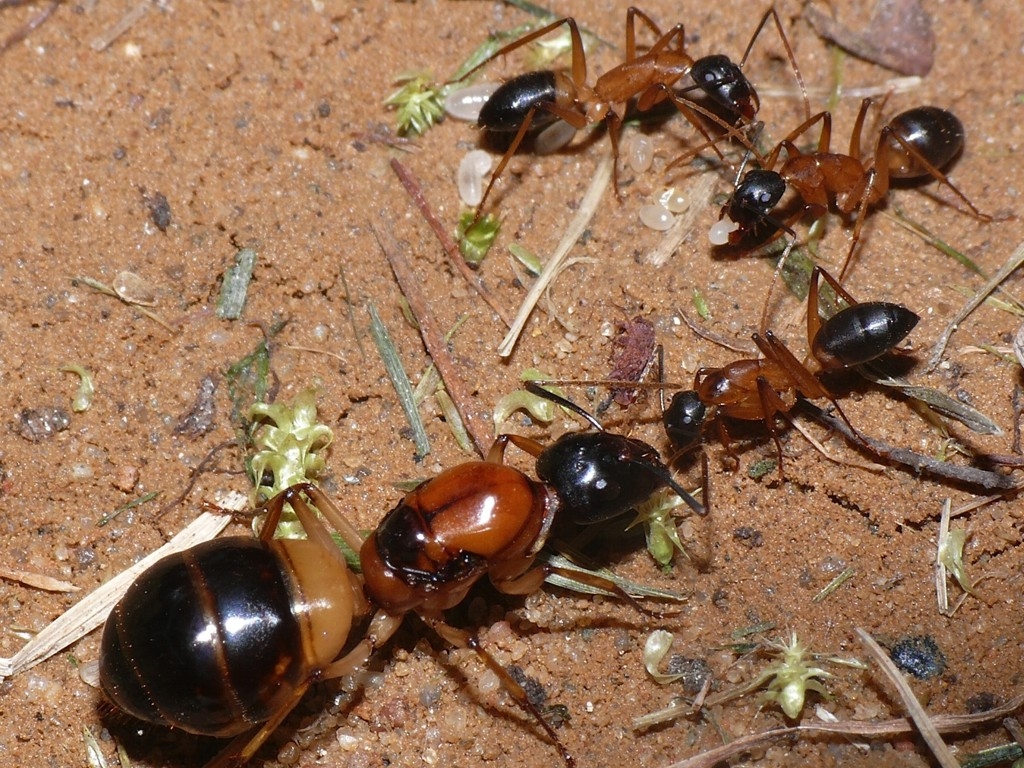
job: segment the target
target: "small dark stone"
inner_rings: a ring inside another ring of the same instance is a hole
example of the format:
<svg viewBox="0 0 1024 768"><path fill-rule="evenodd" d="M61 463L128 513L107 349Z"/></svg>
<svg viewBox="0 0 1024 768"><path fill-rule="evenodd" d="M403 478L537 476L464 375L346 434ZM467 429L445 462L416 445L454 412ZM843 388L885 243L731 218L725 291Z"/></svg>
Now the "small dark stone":
<svg viewBox="0 0 1024 768"><path fill-rule="evenodd" d="M668 674L681 675L679 681L682 685L685 693L692 696L698 694L712 674L711 667L705 659L699 658L688 658L674 653L670 658L666 670Z"/></svg>
<svg viewBox="0 0 1024 768"><path fill-rule="evenodd" d="M182 416L174 430L175 434L198 437L212 430L215 425L215 401L214 397L217 386L217 382L213 374L209 374L201 380L195 402L190 410Z"/></svg>
<svg viewBox="0 0 1024 768"><path fill-rule="evenodd" d="M20 436L32 442L39 442L51 438L58 432L68 429L70 425L70 417L67 411L59 407L25 408L18 414L15 425L15 429Z"/></svg>
<svg viewBox="0 0 1024 768"><path fill-rule="evenodd" d="M506 666L506 670L512 678L516 682L522 687L530 703L535 707L539 709L543 708L547 700L547 693L542 686L536 679L529 677L521 667L515 664Z"/></svg>
<svg viewBox="0 0 1024 768"><path fill-rule="evenodd" d="M145 196L145 202L150 214L150 217L155 226L162 232L166 232L171 223L172 219L171 209L166 196L161 193L156 193Z"/></svg>
<svg viewBox="0 0 1024 768"><path fill-rule="evenodd" d="M970 697L966 701L966 705L968 713L973 714L977 714L989 711L995 708L998 703L998 698L995 694L987 692L982 692Z"/></svg>
<svg viewBox="0 0 1024 768"><path fill-rule="evenodd" d="M933 638L928 635L903 637L893 645L890 651L890 658L900 669L922 680L932 679L941 675L945 672L947 665L946 659Z"/></svg>
<svg viewBox="0 0 1024 768"><path fill-rule="evenodd" d="M734 529L733 538L750 548L758 548L764 545L763 535L759 530L745 526Z"/></svg>

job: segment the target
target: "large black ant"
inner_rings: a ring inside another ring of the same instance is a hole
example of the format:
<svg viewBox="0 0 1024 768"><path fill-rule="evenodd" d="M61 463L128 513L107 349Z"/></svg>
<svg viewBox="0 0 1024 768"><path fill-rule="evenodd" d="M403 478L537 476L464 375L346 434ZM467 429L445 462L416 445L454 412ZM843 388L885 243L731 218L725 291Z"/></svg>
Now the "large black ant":
<svg viewBox="0 0 1024 768"><path fill-rule="evenodd" d="M695 376L693 389L677 392L663 414L664 427L674 446L681 451L689 450L701 441L709 410L716 409L718 434L727 451L732 452L728 431L721 417L750 421L764 421L775 443L782 475L782 450L775 416L786 416L796 403L796 397L828 399L855 436L860 436L821 379L822 374L864 364L889 352L906 337L919 321L919 316L901 305L885 302L858 302L828 273L815 265L811 274L807 316L808 362L803 364L770 329L751 337L764 357L738 360L719 368L701 368ZM821 277L848 305L823 321L819 313L819 294Z"/></svg>
<svg viewBox="0 0 1024 768"><path fill-rule="evenodd" d="M621 126L628 104L635 98L637 111L644 112L667 100L708 140L708 145L722 158L716 142L712 140L701 117L721 126L729 136L743 138L733 125L750 126L760 106L758 95L742 69L760 32L770 17L778 28L807 104L805 87L775 8L770 8L761 19L738 65L721 53L694 59L685 51L684 24L677 24L664 35L656 23L638 8L629 7L626 18L626 60L599 77L591 87L587 85L586 57L577 22L570 17L557 20L505 46L465 74L466 78L496 58L501 57L565 25L570 29L572 55L571 73L549 70L529 72L508 80L492 94L480 110L477 126L488 131L516 133L486 187L475 213L479 217L493 186L529 131L550 125L560 119L576 130L602 122L606 124L614 158L614 186L618 195L617 171ZM637 54L635 27L637 17L659 38L645 53ZM726 115L726 120L682 95L688 90L700 90L716 110ZM688 74L695 84L677 93L673 87Z"/></svg>
<svg viewBox="0 0 1024 768"><path fill-rule="evenodd" d="M838 280L843 281L849 268L868 208L886 198L892 179L917 179L930 176L949 187L980 220L990 220L941 171L963 150L964 130L959 119L949 111L933 106L921 106L902 112L880 129L872 158L865 160L861 152L861 135L867 112L874 102L868 98L863 100L854 125L848 155L830 151L832 120L830 112L821 112L809 118L783 139L761 163L761 167L747 172L722 210L722 220L713 227L711 238L714 245L737 244L748 238L791 231L790 225L806 213L816 218L827 212L831 199L843 215L857 213L850 246ZM788 187L795 191L802 202L800 209L783 219L773 214ZM822 124L816 151L802 153L793 143L816 123ZM784 149L787 157L779 164Z"/></svg>
<svg viewBox="0 0 1024 768"><path fill-rule="evenodd" d="M250 758L299 701L312 682L348 674L363 664L397 629L406 613L415 612L449 644L474 650L516 700L540 724L570 767L574 759L520 686L471 634L446 624L442 612L460 603L473 585L485 574L499 591L510 594L532 593L556 567L533 563L558 516L586 525L621 515L663 486L670 486L698 512L704 508L673 481L654 448L638 440L605 431L594 418L566 399L540 389L536 392L586 417L597 431L565 435L546 447L524 436L500 435L484 461L468 462L449 469L411 490L365 541L323 492L308 483L292 486L265 503L266 518L258 538L232 537L208 542L163 559L141 575L114 608L102 633L99 681L110 701L139 719L213 737L236 738L210 765L241 764ZM358 554L363 578L353 575L326 528L302 497L307 497ZM274 530L286 504L294 509L310 540L273 540ZM504 463L505 449L510 442L535 457L538 481ZM345 654L353 625L374 611L363 638ZM617 586L595 576L595 584L627 597Z"/></svg>

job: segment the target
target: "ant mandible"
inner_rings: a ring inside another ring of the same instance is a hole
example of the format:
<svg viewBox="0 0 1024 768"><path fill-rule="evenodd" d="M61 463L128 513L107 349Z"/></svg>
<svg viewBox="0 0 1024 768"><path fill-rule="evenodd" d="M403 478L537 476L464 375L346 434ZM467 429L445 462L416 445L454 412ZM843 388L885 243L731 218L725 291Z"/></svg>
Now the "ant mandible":
<svg viewBox="0 0 1024 768"><path fill-rule="evenodd" d="M602 122L606 123L613 153L613 183L617 196L619 142L622 120L629 102L635 98L637 111L644 112L667 100L702 134L721 159L725 160L700 117L719 125L729 137L744 139L743 130L752 123L760 104L755 88L741 71L756 39L770 17L776 24L804 96L805 114L809 114L805 86L775 7L770 8L761 19L738 65L721 53L694 59L685 51L684 24L677 24L665 34L646 13L630 6L626 18L626 61L600 76L591 87L587 85L586 57L577 22L568 16L530 33L499 50L465 74L464 79L494 60L565 25L570 29L572 55L571 77L562 71L533 71L512 78L499 87L484 104L477 119L480 128L496 132L516 132L490 180L476 209L476 218L480 216L492 188L531 128L543 128L561 119L576 130ZM695 83L685 90L699 89L727 119L678 94L672 87L688 74ZM644 54L637 54L635 24L637 17L659 38Z"/></svg>
<svg viewBox="0 0 1024 768"><path fill-rule="evenodd" d="M863 99L851 136L849 154L830 152L832 117L828 111L810 117L781 141L761 164L761 168L748 171L722 210L722 220L712 228L711 238L713 245L738 244L748 237L757 237L767 228L773 233L785 231L793 235L790 225L806 213L818 218L828 210L830 198L835 199L836 208L844 215L856 213L851 243L839 275L839 282L843 281L851 264L868 208L886 198L892 179L915 179L930 176L949 187L980 220L989 221L991 217L980 212L941 170L963 150L964 130L959 119L949 111L933 106L922 106L900 113L880 130L872 159L865 161L861 153L861 135L866 114L875 101ZM794 188L803 206L786 220L772 215L788 187ZM822 126L816 151L803 153L792 142L817 123ZM783 149L786 153L786 160L777 168Z"/></svg>
<svg viewBox="0 0 1024 768"><path fill-rule="evenodd" d="M737 461L722 417L765 423L775 443L780 476L784 477L782 465L782 452L776 416L787 417L798 397L828 399L855 436L861 435L850 422L821 378L821 374L864 364L889 352L907 336L920 320L919 316L901 305L885 302L858 302L828 273L815 265L811 275L807 315L808 362L803 364L771 330L751 337L764 357L738 360L719 368L701 368L695 375L693 390L677 391L663 415L664 427L673 445L682 452L699 444L710 408L716 409L718 434L727 451ZM819 294L821 277L848 305L823 322L819 313Z"/></svg>
<svg viewBox="0 0 1024 768"><path fill-rule="evenodd" d="M583 525L617 517L668 484L701 514L704 508L673 480L654 448L638 440L608 432L590 415L565 399L538 388L534 391L586 417L597 431L565 435L547 447L525 437L501 434L485 460L460 464L419 485L389 512L365 541L324 493L308 482L288 488L263 505L266 517L257 540L237 536L208 542L163 559L141 575L113 609L101 639L100 683L110 701L140 719L203 735L234 739L210 766L245 763L294 707L313 681L346 675L361 666L397 629L407 612L415 612L449 644L474 650L515 699L543 728L569 766L575 765L572 756L520 686L480 644L475 636L446 624L442 612L462 601L471 587L486 574L498 590L512 595L533 593L557 567L533 564L559 514ZM307 496L361 559L362 581L354 574L303 496ZM286 504L293 508L311 540L274 540L272 536ZM509 442L537 458L538 481L503 463ZM375 611L362 640L344 656L353 622ZM592 584L630 598L608 580L592 576Z"/></svg>

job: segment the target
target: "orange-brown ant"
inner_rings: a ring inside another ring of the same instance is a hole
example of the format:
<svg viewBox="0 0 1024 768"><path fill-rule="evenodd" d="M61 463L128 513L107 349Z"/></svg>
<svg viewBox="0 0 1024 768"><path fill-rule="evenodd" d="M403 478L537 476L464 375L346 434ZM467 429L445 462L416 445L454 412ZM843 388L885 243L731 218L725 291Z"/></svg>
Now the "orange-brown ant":
<svg viewBox="0 0 1024 768"><path fill-rule="evenodd" d="M922 106L900 113L880 130L871 159L865 159L861 152L861 135L868 110L874 102L869 98L863 100L854 125L848 155L830 151L832 119L828 111L810 117L782 140L763 161L760 168L748 171L722 210L722 220L713 227L711 239L714 245L739 244L745 239L792 231L789 226L806 213L817 219L827 211L831 199L843 215L856 213L851 243L838 280L843 281L851 263L868 208L886 198L892 179L917 179L930 176L949 187L979 219L987 221L992 218L980 211L941 171L963 150L964 130L959 119L949 111L933 106ZM788 188L792 188L801 199L801 208L787 217L780 218L773 213ZM802 153L793 142L817 123L822 125L816 151ZM787 157L780 165L783 149Z"/></svg>
<svg viewBox="0 0 1024 768"><path fill-rule="evenodd" d="M775 417L786 416L795 404L797 397L828 399L855 436L859 435L821 379L821 374L864 364L889 352L906 337L919 321L919 316L901 305L885 302L858 302L828 273L816 266L812 270L808 300L807 320L808 362L802 363L770 329L751 337L764 357L738 360L719 368L702 368L696 372L693 390L677 391L663 415L664 427L674 446L680 450L692 448L701 441L709 409L716 409L718 433L724 446L732 454L728 432L721 417L765 423L775 443L782 475L782 449ZM821 277L848 305L823 321L819 313L819 294Z"/></svg>
<svg viewBox="0 0 1024 768"><path fill-rule="evenodd" d="M673 481L654 448L638 440L605 431L593 417L566 399L537 388L538 393L586 417L597 431L565 435L546 447L524 436L500 435L485 460L460 464L419 485L388 513L365 541L323 492L308 483L292 486L268 501L259 538L231 537L205 543L161 560L137 579L111 612L101 639L100 683L108 698L124 711L144 720L212 737L235 738L210 765L240 764L248 760L294 707L312 682L347 674L361 666L396 630L407 612L415 612L449 644L474 650L520 705L536 719L571 767L574 759L522 688L471 634L446 624L442 612L459 603L484 574L504 594L529 594L557 567L533 563L558 515L583 525L600 522L624 513L663 486L670 486L700 513L704 508ZM303 496L308 497L360 558L362 579L356 577ZM311 540L273 540L274 530L286 504L293 508ZM538 481L502 462L509 442L537 458ZM345 654L352 626L373 611L363 638ZM595 585L633 600L607 579L585 577Z"/></svg>
<svg viewBox="0 0 1024 768"><path fill-rule="evenodd" d="M571 75L561 71L533 71L511 78L496 90L481 108L477 126L490 131L516 133L486 187L475 214L479 218L492 187L531 128L544 128L560 119L576 130L598 123L605 123L612 146L614 187L618 196L617 171L621 125L628 105L634 98L637 111L644 112L667 100L708 140L707 146L722 156L701 117L723 128L726 135L742 139L743 129L751 123L760 106L758 95L742 69L761 30L771 17L778 28L805 100L805 114L809 114L805 87L775 8L770 8L761 19L738 65L720 53L694 59L685 51L684 24L677 24L664 35L656 23L638 8L627 9L625 61L600 76L591 87L587 85L586 56L577 22L570 17L557 20L505 46L465 74L465 78L494 60L565 25L570 29L572 55ZM635 26L637 17L659 38L645 53L637 54ZM708 110L682 94L695 89L703 93L713 110ZM678 92L672 89L688 74L695 84ZM724 120L716 112L726 115Z"/></svg>

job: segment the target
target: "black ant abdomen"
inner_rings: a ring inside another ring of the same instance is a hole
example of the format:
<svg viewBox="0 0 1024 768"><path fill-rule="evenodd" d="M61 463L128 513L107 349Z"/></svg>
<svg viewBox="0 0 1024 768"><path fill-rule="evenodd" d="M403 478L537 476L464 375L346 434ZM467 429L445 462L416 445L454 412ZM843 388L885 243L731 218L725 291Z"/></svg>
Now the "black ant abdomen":
<svg viewBox="0 0 1024 768"><path fill-rule="evenodd" d="M195 734L224 738L243 733L295 704L295 692L303 690L313 673L333 660L348 635L352 617L352 602L344 603L347 571L313 541L262 542L245 536L212 540L159 561L136 580L108 618L101 641L100 680L106 695L121 709L142 720L176 727ZM322 594L311 594L289 570L293 565L305 572L321 572L313 581L335 592L341 605L327 604ZM323 636L312 637L310 628L314 623ZM331 574L337 577L334 586L327 587Z"/></svg>
<svg viewBox="0 0 1024 768"><path fill-rule="evenodd" d="M889 174L896 178L915 178L930 175L931 171L921 163L922 157L935 168L942 168L951 162L964 148L965 132L962 123L953 113L941 108L932 106L921 106L901 113L891 120L888 126L894 135L886 138L890 146L889 161ZM920 158L913 156L895 136L901 139L916 150Z"/></svg>
<svg viewBox="0 0 1024 768"><path fill-rule="evenodd" d="M477 121L478 128L498 132L513 132L519 130L530 111L534 112L531 128L535 130L544 128L558 120L556 115L540 107L544 105L553 105L567 99L571 107L573 89L570 81L563 74L550 71L533 71L512 78L501 85L482 106Z"/></svg>
<svg viewBox="0 0 1024 768"><path fill-rule="evenodd" d="M886 302L865 302L844 308L822 323L812 342L812 354L825 370L855 366L871 361L889 351L909 334L921 319L917 314L903 306Z"/></svg>

